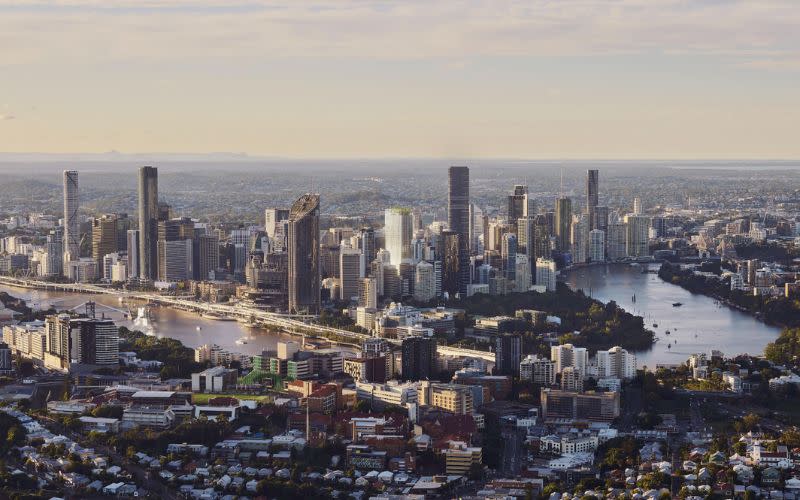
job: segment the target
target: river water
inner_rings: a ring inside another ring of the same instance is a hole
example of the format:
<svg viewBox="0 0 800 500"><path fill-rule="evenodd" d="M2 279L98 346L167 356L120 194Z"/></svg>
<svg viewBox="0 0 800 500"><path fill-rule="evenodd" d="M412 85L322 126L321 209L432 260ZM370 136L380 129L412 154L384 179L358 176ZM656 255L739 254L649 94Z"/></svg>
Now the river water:
<svg viewBox="0 0 800 500"><path fill-rule="evenodd" d="M642 273L644 268L618 264L605 266L593 266L570 270L566 275L567 282L573 289L579 289L604 302L614 300L627 311L644 317L646 326L655 331L659 340L650 350L636 353L638 365L654 368L656 364L673 364L685 362L690 354L717 349L730 356L743 353L762 354L765 346L779 335L780 329L767 325L740 311L717 305L713 299L702 295L694 295L680 287L663 282L657 275ZM220 321L202 318L196 314L164 307L150 308L152 319L149 333L159 336L175 338L188 347L195 347L213 342L227 350L254 355L264 350L273 350L280 340L299 339L288 334L252 328L234 321ZM0 290L27 301L31 308L48 308L52 305L60 310L69 309L91 300L98 302L97 314L103 313L117 321L118 325L134 329L145 330L143 326L123 317L129 305L118 303L118 299L112 296L37 291L0 285ZM136 315L136 304L130 304L130 310ZM682 307L672 307L675 302L683 303ZM243 338L247 344L236 343Z"/></svg>
<svg viewBox="0 0 800 500"><path fill-rule="evenodd" d="M604 266L593 266L569 270L566 274L566 283L574 289L582 289L586 294L604 302L614 300L626 311L644 317L646 326L655 331L659 341L648 351L637 353L637 364L653 369L656 364L675 364L685 362L690 354L714 349L722 351L726 356L748 353L754 355L762 355L764 347L778 336L780 328L767 325L740 311L719 305L713 299L703 295L692 294L681 287L664 282L655 274L641 272L648 267L635 267L627 265L616 264ZM659 265L651 265L648 269L657 270ZM677 302L683 303L681 307L672 307Z"/></svg>
<svg viewBox="0 0 800 500"><path fill-rule="evenodd" d="M169 337L181 341L185 346L193 348L205 344L216 344L229 351L253 355L259 354L264 350L275 350L278 342L285 340L300 340L300 338L283 333L248 327L235 321L222 321L204 318L196 314L165 307L149 307L151 320L146 324L124 317L130 310L135 318L139 304L120 304L115 296L70 293L33 290L0 285L0 290L27 301L29 307L36 309L47 309L52 306L59 310L71 309L88 301L97 302L96 311L97 317L102 314L115 320L117 326L125 326L133 330L140 330L159 337ZM78 308L77 312L83 312L83 308Z"/></svg>

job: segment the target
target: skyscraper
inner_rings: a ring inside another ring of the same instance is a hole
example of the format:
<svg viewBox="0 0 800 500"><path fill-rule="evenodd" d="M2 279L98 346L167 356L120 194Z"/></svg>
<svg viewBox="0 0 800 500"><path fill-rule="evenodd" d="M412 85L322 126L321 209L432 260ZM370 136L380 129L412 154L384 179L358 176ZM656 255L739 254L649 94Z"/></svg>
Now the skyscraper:
<svg viewBox="0 0 800 500"><path fill-rule="evenodd" d="M462 235L462 239L466 243L469 231L469 168L465 166L450 166L449 171L448 219L448 224L449 230Z"/></svg>
<svg viewBox="0 0 800 500"><path fill-rule="evenodd" d="M149 166L139 168L138 187L139 247L139 277L144 280L152 280L156 278L158 268L157 264L158 216L159 211L158 196L158 172L156 168Z"/></svg>
<svg viewBox="0 0 800 500"><path fill-rule="evenodd" d="M118 230L118 217L113 214L106 214L92 219L92 257L97 263L99 277L110 280L110 276L105 275L103 263L103 259L106 255L119 251Z"/></svg>
<svg viewBox="0 0 800 500"><path fill-rule="evenodd" d="M127 230L127 244L128 252L127 256L128 260L127 264L128 276L131 278L139 278L139 269L140 261L139 257L140 247L140 234L139 230Z"/></svg>
<svg viewBox="0 0 800 500"><path fill-rule="evenodd" d="M587 170L587 185L586 189L587 205L587 212L590 226L589 230L595 229L595 209L599 203L599 170Z"/></svg>
<svg viewBox="0 0 800 500"><path fill-rule="evenodd" d="M320 198L318 194L305 194L295 201L291 208L289 218L288 251L288 272L289 310L297 312L303 311L314 314L318 313L320 308L319 227Z"/></svg>
<svg viewBox="0 0 800 500"><path fill-rule="evenodd" d="M517 227L517 219L530 215L529 205L528 187L523 185L515 185L513 192L508 197L508 223L511 231L516 233Z"/></svg>
<svg viewBox="0 0 800 500"><path fill-rule="evenodd" d="M442 243L442 291L448 293L451 297L460 292L461 286L461 271L462 263L459 257L461 245L461 236L457 233L453 231L444 231L441 233ZM469 275L469 266L467 260L466 267L466 274Z"/></svg>
<svg viewBox="0 0 800 500"><path fill-rule="evenodd" d="M403 260L412 258L413 253L411 244L413 237L413 221L411 209L405 208L390 208L385 210L385 224L384 228L385 248L390 252L390 264L398 267Z"/></svg>
<svg viewBox="0 0 800 500"><path fill-rule="evenodd" d="M644 215L633 214L625 215L626 233L626 252L628 257L641 257L649 255L649 238L650 218Z"/></svg>
<svg viewBox="0 0 800 500"><path fill-rule="evenodd" d="M590 230L590 245L589 258L591 262L603 262L605 259L605 232L599 229Z"/></svg>
<svg viewBox="0 0 800 500"><path fill-rule="evenodd" d="M449 230L457 235L458 250L457 255L458 267L457 265L456 291L465 296L469 281L469 232L470 228L469 219L469 168L465 166L452 166L449 171L448 216L448 222ZM445 262L444 267L449 266Z"/></svg>
<svg viewBox="0 0 800 500"><path fill-rule="evenodd" d="M277 208L269 208L265 210L265 230L269 238L275 238L279 222L289 219L289 210Z"/></svg>
<svg viewBox="0 0 800 500"><path fill-rule="evenodd" d="M507 233L502 236L501 252L503 276L510 281L515 281L517 248L517 238L515 234Z"/></svg>
<svg viewBox="0 0 800 500"><path fill-rule="evenodd" d="M201 280L208 280L211 272L216 270L219 266L219 237L215 234L202 234L196 236L194 242L196 250L192 253L196 256L196 265L194 271L196 279Z"/></svg>
<svg viewBox="0 0 800 500"><path fill-rule="evenodd" d="M339 256L340 260L339 271L340 271L339 278L340 283L341 297L344 302L350 302L351 299L358 296L360 279L362 278L361 254L359 250L348 247L342 247Z"/></svg>
<svg viewBox="0 0 800 500"><path fill-rule="evenodd" d="M641 198L639 197L634 197L633 204L633 214L636 215L641 215L643 212Z"/></svg>
<svg viewBox="0 0 800 500"><path fill-rule="evenodd" d="M177 218L158 222L158 239L157 243L158 255L158 279L164 281L178 281L192 279L194 275L193 265L194 261L193 253L194 223L188 218Z"/></svg>
<svg viewBox="0 0 800 500"><path fill-rule="evenodd" d="M556 205L554 225L555 234L557 241L558 250L562 252L566 252L570 250L570 231L572 219L572 204L570 198L562 196L556 199Z"/></svg>
<svg viewBox="0 0 800 500"><path fill-rule="evenodd" d="M571 227L570 235L572 262L577 264L582 263L586 263L588 259L589 241L589 231L588 216L584 215L578 215L574 217Z"/></svg>
<svg viewBox="0 0 800 500"><path fill-rule="evenodd" d="M63 257L65 262L78 260L80 256L80 230L79 207L80 203L79 192L78 171L64 170L63 175L64 226L64 233L63 238L64 250Z"/></svg>
<svg viewBox="0 0 800 500"><path fill-rule="evenodd" d="M365 276L370 276L371 262L375 259L377 250L375 232L373 228L369 227L365 227L359 230L359 247L361 251L364 267Z"/></svg>
<svg viewBox="0 0 800 500"><path fill-rule="evenodd" d="M539 258L536 261L536 285L545 287L546 291L555 291L557 287L557 283L556 279L557 275L556 264L552 259Z"/></svg>

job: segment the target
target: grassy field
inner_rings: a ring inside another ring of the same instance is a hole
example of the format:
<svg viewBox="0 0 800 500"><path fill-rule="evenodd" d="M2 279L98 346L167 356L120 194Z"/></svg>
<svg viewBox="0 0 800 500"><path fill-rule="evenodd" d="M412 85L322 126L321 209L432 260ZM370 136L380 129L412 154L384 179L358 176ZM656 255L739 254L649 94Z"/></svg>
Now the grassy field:
<svg viewBox="0 0 800 500"><path fill-rule="evenodd" d="M206 404L211 399L219 397L231 397L243 400L254 400L260 403L271 403L273 398L267 395L232 394L217 394L196 393L192 394L192 404Z"/></svg>

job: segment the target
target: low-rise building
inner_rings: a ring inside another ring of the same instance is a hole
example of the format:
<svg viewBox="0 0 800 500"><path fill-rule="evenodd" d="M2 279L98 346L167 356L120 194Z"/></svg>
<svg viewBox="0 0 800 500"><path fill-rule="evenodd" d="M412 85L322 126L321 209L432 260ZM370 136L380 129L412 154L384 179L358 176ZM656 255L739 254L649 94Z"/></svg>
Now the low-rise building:
<svg viewBox="0 0 800 500"><path fill-rule="evenodd" d="M469 446L464 442L457 442L453 441L448 444L448 448L443 451L445 456L446 470L447 475L467 475L473 465L481 465L482 461L482 448Z"/></svg>
<svg viewBox="0 0 800 500"><path fill-rule="evenodd" d="M106 433L119 433L120 423L119 419L113 418L106 418L86 416L83 416L78 419L83 425L84 430Z"/></svg>
<svg viewBox="0 0 800 500"><path fill-rule="evenodd" d="M175 414L171 409L143 407L137 406L133 406L124 410L122 421L123 425L148 427L162 429L170 427L175 421Z"/></svg>
<svg viewBox="0 0 800 500"><path fill-rule="evenodd" d="M215 393L222 392L234 386L238 379L238 371L234 369L228 369L222 366L217 366L207 369L202 372L192 374L192 392Z"/></svg>

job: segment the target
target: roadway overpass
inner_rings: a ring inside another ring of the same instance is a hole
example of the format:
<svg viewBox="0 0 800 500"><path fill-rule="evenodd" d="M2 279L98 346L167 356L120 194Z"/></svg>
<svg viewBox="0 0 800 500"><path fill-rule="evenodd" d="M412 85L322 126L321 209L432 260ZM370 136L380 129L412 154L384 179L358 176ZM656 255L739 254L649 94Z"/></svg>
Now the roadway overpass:
<svg viewBox="0 0 800 500"><path fill-rule="evenodd" d="M313 317L305 315L292 315L275 313L241 305L200 302L194 299L142 292L127 291L99 285L75 283L55 283L38 280L0 276L0 284L30 289L57 291L61 292L110 295L126 299L140 300L203 314L210 314L228 318L251 321L258 325L277 328L287 332L302 335L334 336L344 343L351 343L356 345L373 336L318 324L311 321ZM495 362L494 353L446 346L438 346L437 351L440 355L473 357Z"/></svg>

